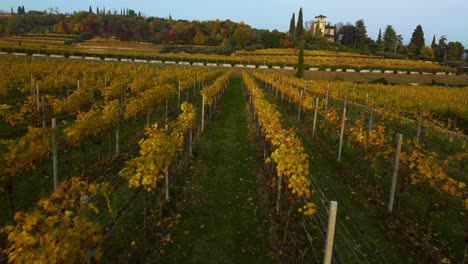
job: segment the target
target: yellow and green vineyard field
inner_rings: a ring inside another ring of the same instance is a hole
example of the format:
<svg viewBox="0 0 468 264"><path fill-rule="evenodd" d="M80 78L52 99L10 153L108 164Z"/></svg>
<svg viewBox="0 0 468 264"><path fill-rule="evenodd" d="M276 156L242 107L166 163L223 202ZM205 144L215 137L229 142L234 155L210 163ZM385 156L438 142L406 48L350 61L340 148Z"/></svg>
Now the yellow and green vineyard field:
<svg viewBox="0 0 468 264"><path fill-rule="evenodd" d="M74 60L40 57L1 55L0 60L0 252L0 262L114 262L118 260L131 263L145 262L178 263L219 254L219 259L235 257L246 262L322 262L324 253L330 201L338 201L333 260L342 263L448 263L460 261L465 257L466 216L468 208L467 171L468 87L394 85L301 79L289 76L282 71L209 67L200 65ZM296 50L243 51L231 56L175 54L159 54L158 47L149 44L113 45L114 40L95 40L70 46L64 44L73 36L31 34L24 37L0 40L0 45L49 45L57 49L93 49L94 54L115 54L181 61L201 61L235 65L247 60L249 64L289 64ZM327 51L306 51L306 61L322 66L351 64L356 67L375 65L417 69L419 64L400 64L379 57ZM428 70L445 70L432 63Z"/></svg>
<svg viewBox="0 0 468 264"><path fill-rule="evenodd" d="M270 68L274 66L283 67L294 67L297 62L298 49L265 49L254 51L238 51L230 56L222 55L175 53L160 53L161 46L148 43L139 43L125 42L112 39L103 39L99 38L76 43L80 36L53 34L30 34L25 36L6 37L0 38L0 49L5 52L15 53L39 54L71 56L96 56L102 59L109 57L119 58L148 59L177 62L182 61L193 63L195 62L236 65L254 65L258 67L262 65ZM408 73L414 72L419 73L435 73L439 72L454 73L455 69L430 62L396 59L388 59L371 55L364 55L347 52L325 51L306 51L304 63L307 69L312 68L320 70L340 71L345 70L362 71L360 70L401 72Z"/></svg>

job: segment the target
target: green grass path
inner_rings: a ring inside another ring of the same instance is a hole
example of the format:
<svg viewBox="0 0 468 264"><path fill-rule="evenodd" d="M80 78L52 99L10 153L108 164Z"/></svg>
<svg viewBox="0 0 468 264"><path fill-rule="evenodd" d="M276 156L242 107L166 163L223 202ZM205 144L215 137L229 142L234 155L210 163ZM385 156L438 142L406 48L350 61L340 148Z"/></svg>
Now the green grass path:
<svg viewBox="0 0 468 264"><path fill-rule="evenodd" d="M196 150L198 154L195 159L191 187L191 200L182 214L183 221L178 231L173 238L174 242L167 250L167 255L161 259L166 263L268 263L266 238L262 230L261 206L258 191L260 187L256 180L255 151L249 140L245 104L240 78L236 76L231 82L230 88L226 92L220 111L213 116L213 120L208 125Z"/></svg>

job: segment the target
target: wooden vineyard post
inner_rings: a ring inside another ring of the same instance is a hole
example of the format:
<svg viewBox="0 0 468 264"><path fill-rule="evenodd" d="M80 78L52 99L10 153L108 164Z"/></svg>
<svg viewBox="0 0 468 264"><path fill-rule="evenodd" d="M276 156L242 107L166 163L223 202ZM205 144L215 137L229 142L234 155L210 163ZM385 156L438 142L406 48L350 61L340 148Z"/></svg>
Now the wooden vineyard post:
<svg viewBox="0 0 468 264"><path fill-rule="evenodd" d="M166 99L165 112L165 116L167 119L168 115L168 99Z"/></svg>
<svg viewBox="0 0 468 264"><path fill-rule="evenodd" d="M168 201L170 197L169 196L169 169L167 166L165 174L165 197L166 201ZM166 123L165 128L166 135L168 132L168 126Z"/></svg>
<svg viewBox="0 0 468 264"><path fill-rule="evenodd" d="M282 177L280 176L278 177L277 186L277 195L276 208L276 212L278 216L280 212L280 205L281 195L282 181Z"/></svg>
<svg viewBox="0 0 468 264"><path fill-rule="evenodd" d="M280 176L278 176L277 185L277 195L276 208L276 212L278 216L280 213L280 205L281 197L282 181L282 177ZM284 139L281 139L281 144L284 144Z"/></svg>
<svg viewBox="0 0 468 264"><path fill-rule="evenodd" d="M58 186L58 168L57 149L57 135L56 118L52 118L52 133L53 155L53 176L54 190L56 190Z"/></svg>
<svg viewBox="0 0 468 264"><path fill-rule="evenodd" d="M302 88L300 95L300 100L298 110L298 122L300 122L301 114L302 105L303 95L303 90Z"/></svg>
<svg viewBox="0 0 468 264"><path fill-rule="evenodd" d="M341 125L341 129L339 143L338 157L337 160L339 162L341 162L342 147L343 143L344 131L345 127L346 115L346 105L343 109L343 113Z"/></svg>
<svg viewBox="0 0 468 264"><path fill-rule="evenodd" d="M329 83L328 86L326 94L325 109L326 110L328 110L328 106L329 94L329 88L328 90L329 86Z"/></svg>
<svg viewBox="0 0 468 264"><path fill-rule="evenodd" d="M312 136L312 140L315 137L316 127L317 116L319 100L319 98L317 95L316 99L314 113L313 127Z"/></svg>
<svg viewBox="0 0 468 264"><path fill-rule="evenodd" d="M115 147L115 154L118 155L120 154L119 146L120 128L120 106L118 106L117 109L117 113L118 119L117 117L116 131L115 140L116 138Z"/></svg>
<svg viewBox="0 0 468 264"><path fill-rule="evenodd" d="M420 143L420 139L422 127L423 116L421 111L419 114L419 115L417 131L416 138L416 143L418 144Z"/></svg>
<svg viewBox="0 0 468 264"><path fill-rule="evenodd" d="M396 188L399 163L400 154L401 150L402 140L403 135L402 134L398 134L396 151L395 154L394 165L392 179L392 183L391 187L390 198L388 206L388 211L390 214L393 210L394 197Z"/></svg>
<svg viewBox="0 0 468 264"><path fill-rule="evenodd" d="M209 106L209 118L211 121L212 115L212 102Z"/></svg>
<svg viewBox="0 0 468 264"><path fill-rule="evenodd" d="M214 108L217 109L217 106L218 94L216 94L214 100Z"/></svg>
<svg viewBox="0 0 468 264"><path fill-rule="evenodd" d="M39 86L40 85L36 84L36 111L39 112Z"/></svg>
<svg viewBox="0 0 468 264"><path fill-rule="evenodd" d="M180 81L179 79L178 86L178 102L177 107L180 107L181 93Z"/></svg>
<svg viewBox="0 0 468 264"><path fill-rule="evenodd" d="M326 264L330 264L332 259L333 247L335 229L337 210L337 202L335 201L331 201L329 211L328 227L327 234L327 238L325 246L324 262L322 263Z"/></svg>
<svg viewBox="0 0 468 264"><path fill-rule="evenodd" d="M41 104L42 118L43 128L46 128L46 118L45 109L44 104L45 106L44 96L41 96Z"/></svg>
<svg viewBox="0 0 468 264"><path fill-rule="evenodd" d="M189 136L189 156L192 156L193 155L193 151L192 147L193 149L192 143L193 145L193 131L192 127L190 127Z"/></svg>
<svg viewBox="0 0 468 264"><path fill-rule="evenodd" d="M202 111L201 126L201 131L203 134L204 128L204 124L205 108L205 97L203 93L202 98Z"/></svg>
<svg viewBox="0 0 468 264"><path fill-rule="evenodd" d="M146 128L149 128L150 126L150 114L151 112L148 108L147 112L146 121Z"/></svg>
<svg viewBox="0 0 468 264"><path fill-rule="evenodd" d="M193 94L193 97L195 97L196 93L196 79L194 78Z"/></svg>
<svg viewBox="0 0 468 264"><path fill-rule="evenodd" d="M374 100L372 100L370 114L369 121L368 130L371 130L372 128L373 119L374 107Z"/></svg>

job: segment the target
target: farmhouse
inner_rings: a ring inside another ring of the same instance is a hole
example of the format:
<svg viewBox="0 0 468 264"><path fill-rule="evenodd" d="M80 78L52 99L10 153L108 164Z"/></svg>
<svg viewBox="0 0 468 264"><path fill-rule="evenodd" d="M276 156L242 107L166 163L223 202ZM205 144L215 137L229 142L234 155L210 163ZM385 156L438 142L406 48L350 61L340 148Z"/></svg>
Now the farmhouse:
<svg viewBox="0 0 468 264"><path fill-rule="evenodd" d="M333 42L334 40L335 33L336 29L336 27L326 23L326 16L322 15L317 15L319 16L316 16L311 28L313 34L317 36L320 36L326 38L329 42Z"/></svg>

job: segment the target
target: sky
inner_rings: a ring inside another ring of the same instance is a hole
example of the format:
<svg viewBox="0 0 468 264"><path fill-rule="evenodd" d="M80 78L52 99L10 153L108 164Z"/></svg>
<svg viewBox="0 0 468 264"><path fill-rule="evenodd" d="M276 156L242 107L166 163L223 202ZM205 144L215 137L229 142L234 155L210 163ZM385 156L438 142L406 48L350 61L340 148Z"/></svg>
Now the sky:
<svg viewBox="0 0 468 264"><path fill-rule="evenodd" d="M123 8L130 8L147 16L166 17L170 15L174 19L200 20L227 19L237 22L243 21L255 28L285 31L289 30L289 24L293 11L298 15L299 7L303 8L304 21L313 20L316 15L327 15L327 22L334 24L339 22L353 24L360 19L364 20L369 37L376 39L380 28L384 31L386 25L392 25L397 33L402 35L404 43L408 43L414 30L419 23L423 27L426 45L430 45L434 34L437 42L441 35L445 35L448 41L459 41L468 49L468 0L460 0L352 0L319 1L303 0L235 0L228 1L204 0L169 0L165 1L155 0L87 0L41 0L0 0L0 10L9 11L12 6L16 12L17 5L24 6L26 10L45 10L51 7L57 7L60 12L69 12L81 10L88 10L90 5L95 9L104 7L108 10L119 10Z"/></svg>

